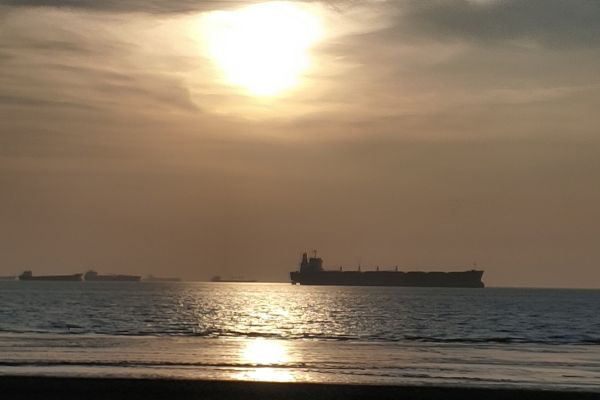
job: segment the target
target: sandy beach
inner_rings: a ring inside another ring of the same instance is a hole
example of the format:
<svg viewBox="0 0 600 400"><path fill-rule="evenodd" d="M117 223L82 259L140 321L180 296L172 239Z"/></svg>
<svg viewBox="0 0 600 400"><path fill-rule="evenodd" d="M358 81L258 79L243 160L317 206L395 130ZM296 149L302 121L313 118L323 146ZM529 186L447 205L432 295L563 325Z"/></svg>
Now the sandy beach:
<svg viewBox="0 0 600 400"><path fill-rule="evenodd" d="M201 399L260 400L351 399L408 399L412 400L465 399L509 400L518 399L555 399L559 400L590 399L600 399L600 393L587 392L505 389L450 387L412 386L337 385L333 384L283 383L224 381L176 380L156 379L123 379L44 377L24 376L2 376L0 380L0 388L3 398L12 399L41 399L45 400L58 399L116 400L121 399Z"/></svg>

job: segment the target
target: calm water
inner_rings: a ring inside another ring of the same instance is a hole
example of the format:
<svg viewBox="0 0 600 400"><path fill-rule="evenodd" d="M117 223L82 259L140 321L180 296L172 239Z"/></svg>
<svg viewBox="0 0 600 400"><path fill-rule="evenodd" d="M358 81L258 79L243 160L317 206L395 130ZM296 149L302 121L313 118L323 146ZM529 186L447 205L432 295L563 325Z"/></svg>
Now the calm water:
<svg viewBox="0 0 600 400"><path fill-rule="evenodd" d="M583 290L386 288L294 286L287 284L45 282L0 282L0 374L28 374L179 377L192 378L292 381L430 384L538 387L600 390L600 291Z"/></svg>

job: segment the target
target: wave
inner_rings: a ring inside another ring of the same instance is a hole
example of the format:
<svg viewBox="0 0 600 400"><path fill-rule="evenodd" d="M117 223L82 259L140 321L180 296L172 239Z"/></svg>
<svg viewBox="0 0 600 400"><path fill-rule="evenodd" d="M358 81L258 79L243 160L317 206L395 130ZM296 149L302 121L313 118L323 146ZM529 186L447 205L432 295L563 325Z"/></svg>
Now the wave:
<svg viewBox="0 0 600 400"><path fill-rule="evenodd" d="M332 340L339 341L360 340L361 336L355 336L339 334L332 334L310 333L312 332L293 334L272 333L268 332L225 330L209 329L210 330L196 331L190 336L207 337L220 337L227 338L231 337L254 338L277 339L287 340L300 339Z"/></svg>
<svg viewBox="0 0 600 400"><path fill-rule="evenodd" d="M558 342L541 339L535 340L516 337L483 337L451 338L445 338L421 336L405 336L404 339L408 341L440 343L470 343L468 344L477 343L529 343L533 344L538 343L560 343Z"/></svg>
<svg viewBox="0 0 600 400"><path fill-rule="evenodd" d="M570 336L524 337L505 335L506 336L452 337L429 335L368 336L311 332L288 334L270 332L250 331L224 330L215 329L199 330L191 332L160 332L126 331L105 332L85 331L54 331L32 330L0 330L0 337L25 338L30 334L32 340L46 339L50 340L68 337L77 337L95 339L102 337L191 337L208 338L219 338L228 339L232 338L251 339L259 338L281 340L348 341L374 343L412 343L416 342L426 344L512 344L563 345L600 345L600 337L592 337L588 335L580 336ZM4 344L0 340L0 348Z"/></svg>
<svg viewBox="0 0 600 400"><path fill-rule="evenodd" d="M560 337L554 336L542 338L533 338L504 336L482 337L450 337L410 336L404 336L403 340L426 343L439 343L458 344L462 343L467 344L483 344L487 343L506 344L529 344L552 345L600 345L600 338L592 338Z"/></svg>
<svg viewBox="0 0 600 400"><path fill-rule="evenodd" d="M156 366L167 367L205 367L228 368L310 368L313 366L304 363L217 363L195 362L146 361L102 361L96 360L92 361L56 360L0 360L0 367L55 367L68 366L99 367L152 367Z"/></svg>

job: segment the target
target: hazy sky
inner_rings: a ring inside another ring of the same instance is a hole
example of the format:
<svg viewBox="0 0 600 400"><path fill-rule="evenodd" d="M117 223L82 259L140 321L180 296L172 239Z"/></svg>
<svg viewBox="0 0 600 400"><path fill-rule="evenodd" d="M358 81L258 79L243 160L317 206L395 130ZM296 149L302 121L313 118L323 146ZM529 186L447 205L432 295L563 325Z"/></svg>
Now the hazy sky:
<svg viewBox="0 0 600 400"><path fill-rule="evenodd" d="M180 276L202 280L216 275L285 281L304 250L319 249L328 266L360 264L450 270L479 263L487 285L600 287L600 1L590 0L426 0L297 2L267 6L267 14L248 12L249 1L124 0L104 1L0 0L0 276L32 269L35 273L97 271ZM239 23L246 27L242 36L229 35ZM278 17L278 10L300 10ZM259 88L250 87L261 80L269 85Z"/></svg>

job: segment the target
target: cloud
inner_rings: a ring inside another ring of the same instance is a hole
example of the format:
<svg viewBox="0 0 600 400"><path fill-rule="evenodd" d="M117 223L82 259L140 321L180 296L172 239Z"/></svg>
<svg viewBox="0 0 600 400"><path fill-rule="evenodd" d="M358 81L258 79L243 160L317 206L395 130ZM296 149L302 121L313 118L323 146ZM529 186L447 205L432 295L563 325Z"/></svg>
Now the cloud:
<svg viewBox="0 0 600 400"><path fill-rule="evenodd" d="M264 2L264 0L142 0L104 0L100 1L90 0L0 0L0 5L19 7L42 7L61 8L85 10L103 12L161 14L175 14L227 9ZM294 2L315 3L320 3L333 10L340 13L361 8L366 5L372 8L384 5L378 0L293 0Z"/></svg>
<svg viewBox="0 0 600 400"><path fill-rule="evenodd" d="M28 97L17 96L0 93L0 105L9 106L43 107L62 108L93 109L93 107L87 104L64 101L58 101Z"/></svg>
<svg viewBox="0 0 600 400"><path fill-rule="evenodd" d="M67 8L106 12L136 12L154 14L164 14L192 12L219 8L220 9L237 6L249 3L248 1L238 0L179 0L175 1L167 0L104 0L100 1L92 0L0 0L0 5L31 7L44 7Z"/></svg>
<svg viewBox="0 0 600 400"><path fill-rule="evenodd" d="M369 2L367 8L385 10L384 18L395 16L395 23L385 31L389 34L407 35L440 40L468 40L480 42L495 43L509 40L531 40L543 45L553 47L578 46L598 46L600 42L600 2L591 0L398 0L400 1ZM236 7L254 2L250 0L181 0L175 1L161 0L0 0L0 5L15 7L41 7L74 9L113 13L130 13L167 14L188 13ZM350 1L322 1L321 3L338 12L343 13L365 6L365 3Z"/></svg>
<svg viewBox="0 0 600 400"><path fill-rule="evenodd" d="M35 39L31 38L21 37L19 38L13 38L9 41L4 42L0 42L0 49L11 50L29 51L53 53L67 53L81 54L86 53L90 54L94 51L87 46L79 42L74 41L47 39L39 38Z"/></svg>
<svg viewBox="0 0 600 400"><path fill-rule="evenodd" d="M600 2L585 0L489 0L485 1L461 0L411 0L397 5L402 17L391 30L401 34L410 31L418 35L442 40L455 39L492 43L515 40L530 40L545 46L552 47L582 46L587 47L600 45Z"/></svg>
<svg viewBox="0 0 600 400"><path fill-rule="evenodd" d="M13 110L41 109L72 111L85 109L100 112L149 112L153 110L187 112L199 112L198 108L191 97L190 89L177 71L186 67L183 57L170 47L159 45L160 35L152 34L152 45L143 34L156 26L143 17L137 22L127 24L109 14L85 15L58 10L18 8L0 27L0 104Z"/></svg>

